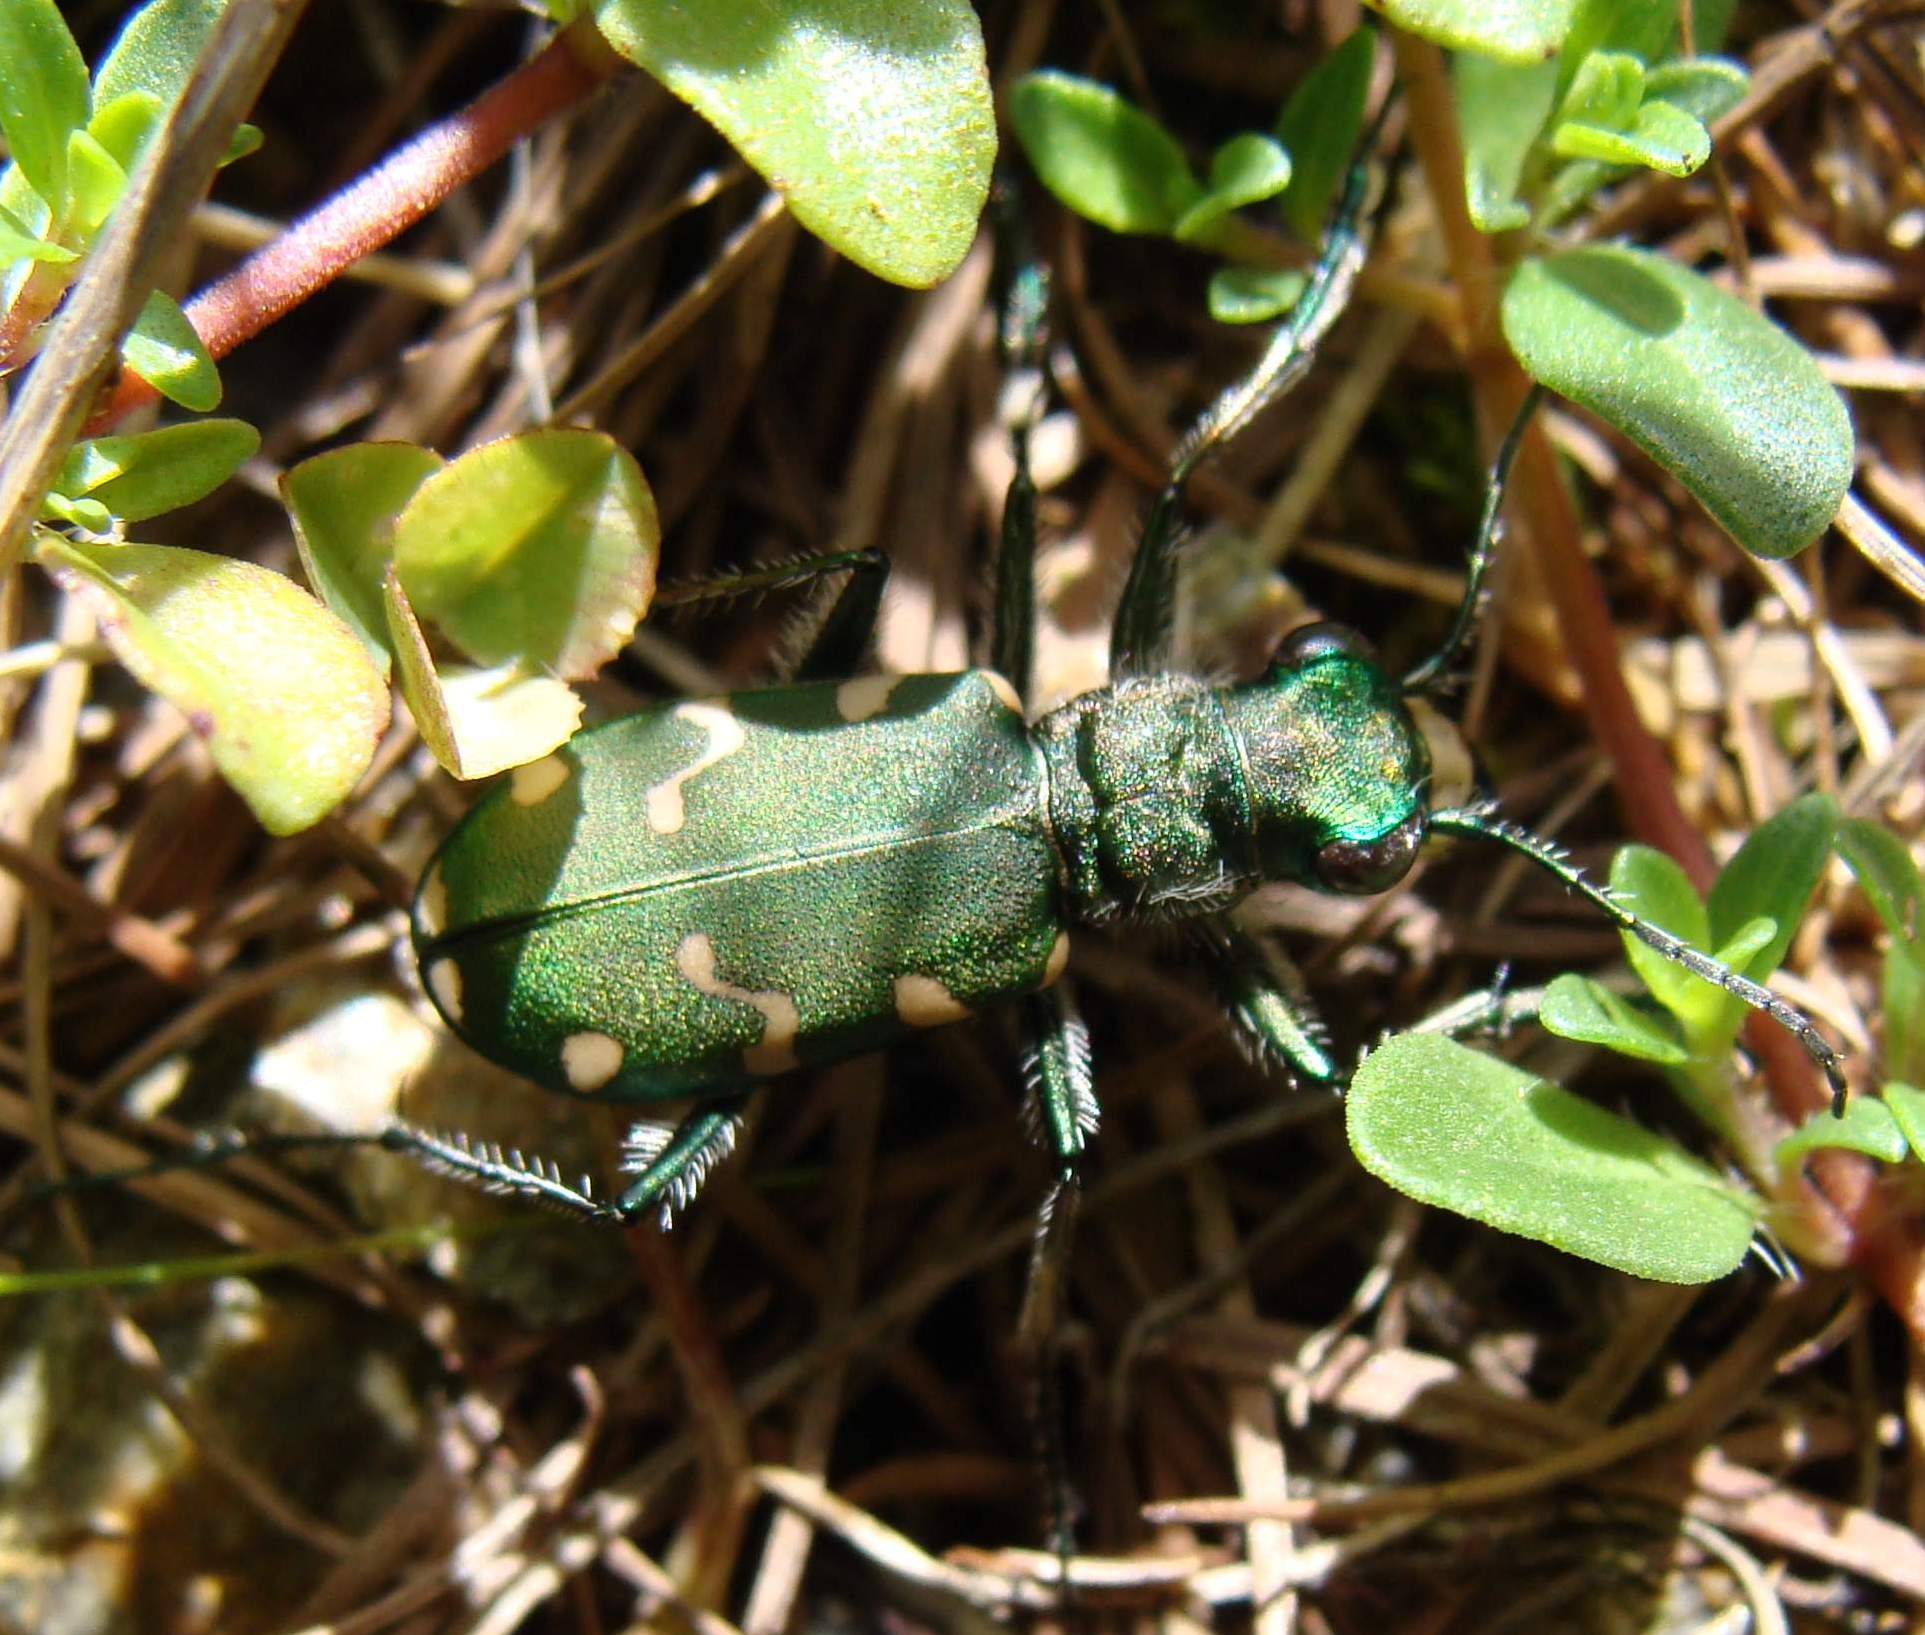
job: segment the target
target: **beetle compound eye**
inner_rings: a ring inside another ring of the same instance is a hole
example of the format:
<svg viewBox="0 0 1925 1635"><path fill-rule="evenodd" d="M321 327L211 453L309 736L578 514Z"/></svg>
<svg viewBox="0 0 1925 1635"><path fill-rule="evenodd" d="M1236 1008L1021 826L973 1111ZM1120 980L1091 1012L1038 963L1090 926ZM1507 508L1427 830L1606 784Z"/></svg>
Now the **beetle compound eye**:
<svg viewBox="0 0 1925 1635"><path fill-rule="evenodd" d="M1421 814L1414 814L1403 823L1374 842L1339 840L1326 843L1316 853L1314 867L1318 883L1327 889L1348 894L1369 895L1387 890L1405 877L1425 836Z"/></svg>
<svg viewBox="0 0 1925 1635"><path fill-rule="evenodd" d="M1337 621L1317 621L1294 630L1284 638L1277 651L1275 662L1281 667L1297 670L1329 656L1341 654L1374 660L1373 648L1358 632Z"/></svg>

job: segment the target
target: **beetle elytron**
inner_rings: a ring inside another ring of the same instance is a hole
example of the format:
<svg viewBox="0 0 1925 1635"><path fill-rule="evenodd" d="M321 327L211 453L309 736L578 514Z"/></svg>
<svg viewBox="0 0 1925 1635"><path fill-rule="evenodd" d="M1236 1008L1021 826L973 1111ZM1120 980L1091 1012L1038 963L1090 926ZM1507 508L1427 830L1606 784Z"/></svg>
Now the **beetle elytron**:
<svg viewBox="0 0 1925 1635"><path fill-rule="evenodd" d="M1472 628L1518 422L1494 468L1458 623L1439 655L1396 682L1347 631L1321 624L1288 636L1263 676L1219 687L1173 672L1169 649L1179 517L1185 482L1198 460L1301 373L1361 263L1359 165L1305 296L1248 381L1225 395L1184 443L1145 526L1112 633L1112 683L1027 720L1033 503L1021 426L1000 570L992 671L834 680L857 660L880 593L879 558L830 563L858 568L791 685L658 707L595 729L510 777L456 826L425 873L414 907L414 941L427 989L455 1032L488 1057L554 1090L641 1105L692 1097L697 1107L677 1125L638 1122L625 1150L626 1191L605 1202L546 1167L397 1124L383 1140L462 1177L616 1222L682 1206L732 1142L743 1100L763 1080L858 1053L1008 999L1025 1007L1026 1075L1064 1181L1097 1118L1087 1039L1061 978L1075 926L1187 921L1213 967L1232 1019L1265 1057L1315 1082L1341 1077L1318 1028L1224 911L1264 881L1291 880L1334 892L1380 892L1404 876L1427 832L1484 836L1523 852L1654 947L1790 1026L1837 1086L1836 1058L1808 1021L1783 1002L1629 913L1566 866L1551 846L1468 802L1467 757L1454 731L1416 695L1446 673Z"/></svg>

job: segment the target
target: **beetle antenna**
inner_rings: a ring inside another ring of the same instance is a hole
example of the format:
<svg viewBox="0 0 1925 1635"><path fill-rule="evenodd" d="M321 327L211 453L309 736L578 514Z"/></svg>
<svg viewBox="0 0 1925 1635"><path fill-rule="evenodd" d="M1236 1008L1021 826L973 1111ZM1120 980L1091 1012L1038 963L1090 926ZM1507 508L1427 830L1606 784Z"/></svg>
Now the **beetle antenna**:
<svg viewBox="0 0 1925 1635"><path fill-rule="evenodd" d="M1550 842L1482 807L1440 809L1429 814L1428 823L1432 831L1490 839L1528 858L1603 912L1612 922L1670 960L1767 1015L1791 1032L1824 1074L1831 1088L1833 1114L1842 1116L1848 1091L1838 1055L1807 1016L1774 994L1623 906L1609 890L1593 884Z"/></svg>
<svg viewBox="0 0 1925 1635"><path fill-rule="evenodd" d="M1501 513L1510 472L1527 426L1544 393L1544 387L1534 383L1526 394L1490 468L1478 530L1468 561L1464 594L1457 609L1451 629L1439 650L1404 676L1399 686L1406 696L1434 691L1441 685L1476 632L1487 600L1486 581L1504 533Z"/></svg>

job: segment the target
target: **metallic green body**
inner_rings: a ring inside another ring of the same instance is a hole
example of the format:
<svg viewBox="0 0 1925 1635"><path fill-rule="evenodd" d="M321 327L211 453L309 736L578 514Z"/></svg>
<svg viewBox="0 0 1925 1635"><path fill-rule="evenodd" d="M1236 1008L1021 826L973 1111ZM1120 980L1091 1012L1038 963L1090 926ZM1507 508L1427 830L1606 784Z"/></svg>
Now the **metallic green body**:
<svg viewBox="0 0 1925 1635"><path fill-rule="evenodd" d="M490 1058L554 1089L635 1101L728 1092L796 1066L842 1059L1055 979L1067 954L1056 853L1047 836L1040 758L1001 678L972 672L775 688L660 707L586 732L548 759L517 771L454 830L425 875L415 908L415 942L428 989L455 1030Z"/></svg>
<svg viewBox="0 0 1925 1635"><path fill-rule="evenodd" d="M415 943L428 989L453 1028L485 1055L553 1089L628 1100L729 1094L794 1067L838 1060L1052 983L1065 966L1071 924L1178 918L1219 911L1268 879L1316 880L1316 856L1330 841L1372 842L1420 819L1429 763L1423 739L1394 687L1366 657L1326 650L1231 689L1168 674L1093 691L1026 725L1007 682L987 671L790 686L659 707L585 733L551 757L517 771L454 830L425 874L415 907Z"/></svg>

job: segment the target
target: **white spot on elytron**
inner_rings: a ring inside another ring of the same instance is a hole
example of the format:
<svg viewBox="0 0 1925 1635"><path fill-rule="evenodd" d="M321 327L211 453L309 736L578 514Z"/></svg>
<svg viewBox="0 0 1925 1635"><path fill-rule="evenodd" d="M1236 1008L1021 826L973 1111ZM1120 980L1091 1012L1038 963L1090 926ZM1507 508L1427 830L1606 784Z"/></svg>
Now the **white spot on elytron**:
<svg viewBox="0 0 1925 1635"><path fill-rule="evenodd" d="M672 715L700 726L708 735L708 744L691 764L647 790L645 808L647 825L654 834L676 833L683 827L686 815L682 786L696 775L743 747L747 737L724 699L685 702L676 706Z"/></svg>
<svg viewBox="0 0 1925 1635"><path fill-rule="evenodd" d="M799 1012L793 997L778 990L752 991L722 980L717 976L714 944L709 936L700 932L687 934L676 947L675 960L678 973L699 991L709 996L751 1004L766 1020L762 1038L744 1051L744 1065L750 1072L764 1076L792 1069L799 1064L794 1047L799 1025Z"/></svg>
<svg viewBox="0 0 1925 1635"><path fill-rule="evenodd" d="M550 755L515 768L511 775L510 796L515 805L530 806L540 804L564 784L568 777L568 765L558 756Z"/></svg>
<svg viewBox="0 0 1925 1635"><path fill-rule="evenodd" d="M1010 681L996 671L983 671L983 676L993 694L1006 708L1020 716L1024 711L1021 698Z"/></svg>
<svg viewBox="0 0 1925 1635"><path fill-rule="evenodd" d="M439 862L432 865L422 882L415 904L415 924L417 935L426 938L438 937L447 927L447 887Z"/></svg>
<svg viewBox="0 0 1925 1635"><path fill-rule="evenodd" d="M427 973L427 986L437 1006L449 1021L459 1023L462 1019L462 979L459 967L452 958L443 958L432 965Z"/></svg>
<svg viewBox="0 0 1925 1635"><path fill-rule="evenodd" d="M616 1076L623 1063L624 1051L620 1043L608 1035L597 1031L584 1031L569 1035L562 1042L561 1060L565 1076L572 1089L585 1093L600 1089Z"/></svg>
<svg viewBox="0 0 1925 1635"><path fill-rule="evenodd" d="M837 688L835 699L837 712L844 721L853 723L869 719L883 711L900 678L886 675L858 677L844 682Z"/></svg>
<svg viewBox="0 0 1925 1635"><path fill-rule="evenodd" d="M1070 937L1066 931L1059 931L1052 946L1046 961L1042 982L1042 986L1047 988L1060 979L1067 965L1070 952Z"/></svg>
<svg viewBox="0 0 1925 1635"><path fill-rule="evenodd" d="M893 983L894 1004L901 1020L911 1027L922 1028L932 1027L964 1018L971 1014L969 1008L957 1001L944 984L935 978L920 973L898 976Z"/></svg>

